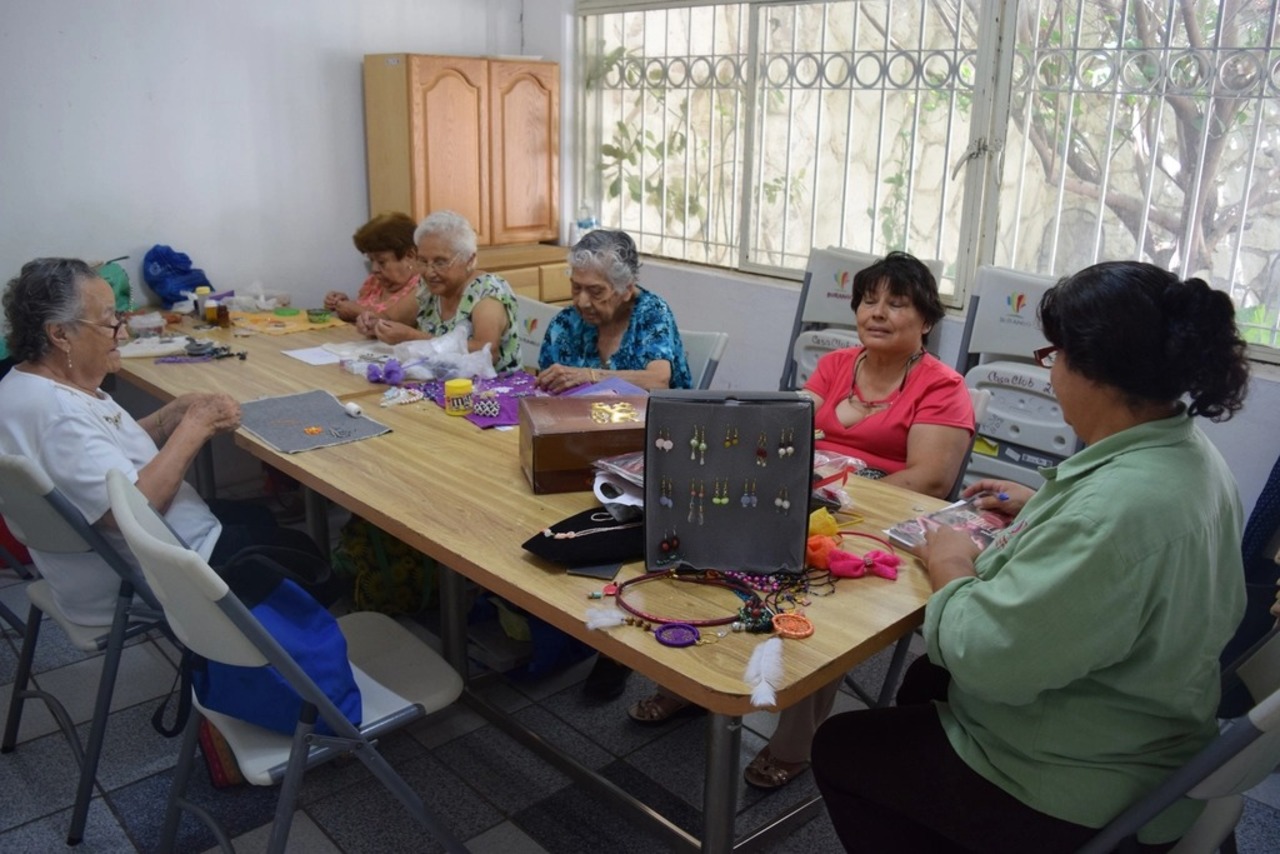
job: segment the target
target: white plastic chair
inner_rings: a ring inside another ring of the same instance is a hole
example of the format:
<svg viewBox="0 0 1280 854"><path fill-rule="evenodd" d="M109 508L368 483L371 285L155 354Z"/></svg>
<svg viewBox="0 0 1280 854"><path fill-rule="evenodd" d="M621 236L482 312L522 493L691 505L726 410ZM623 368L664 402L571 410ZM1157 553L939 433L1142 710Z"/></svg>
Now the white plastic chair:
<svg viewBox="0 0 1280 854"><path fill-rule="evenodd" d="M339 619L362 700L362 724L357 730L197 553L183 546L128 478L115 469L107 475L112 512L166 614L173 631L189 650L207 659L242 666L275 666L305 701L293 736L283 735L202 708L194 699L175 773L159 849L173 850L183 808L192 812L209 826L225 850L232 850L226 833L206 811L184 798L193 765L200 717L208 718L225 737L247 781L257 785L281 784L268 851L283 852L285 847L304 770L351 751L441 844L453 852L466 850L378 752L374 740L449 705L462 693L462 680L437 653L388 616L372 612L351 613ZM313 730L317 715L334 731L334 736L317 735Z"/></svg>
<svg viewBox="0 0 1280 854"><path fill-rule="evenodd" d="M1280 764L1280 635L1275 628L1224 674L1224 683L1238 677L1258 702L1246 715L1228 722L1219 736L1151 792L1117 817L1080 850L1080 854L1100 854L1114 850L1164 809L1183 796L1208 802L1203 812L1173 850L1173 854L1211 854L1230 839L1230 851L1234 851L1233 831L1243 811L1243 793L1263 781Z"/></svg>
<svg viewBox="0 0 1280 854"><path fill-rule="evenodd" d="M0 751L7 754L15 749L25 703L29 698L42 700L67 738L81 770L67 841L70 846L82 841L124 642L132 637L164 626L159 606L135 569L92 527L32 460L18 455L0 454L0 511L14 536L30 549L61 554L95 552L121 579L111 626L85 626L71 621L56 603L46 580L35 580L25 587L30 604ZM57 623L77 649L90 653L105 652L87 743L82 746L74 724L57 696L29 686L32 666L45 613ZM135 604L135 592L142 601Z"/></svg>
<svg viewBox="0 0 1280 854"><path fill-rule="evenodd" d="M728 343L729 333L680 330L680 336L684 345L688 365L692 379L692 388L704 390L709 388Z"/></svg>
<svg viewBox="0 0 1280 854"><path fill-rule="evenodd" d="M537 372L541 347L548 326L552 319L562 310L563 306L550 305L516 293L515 297L518 309L517 326L517 334L521 349L521 363L526 369Z"/></svg>

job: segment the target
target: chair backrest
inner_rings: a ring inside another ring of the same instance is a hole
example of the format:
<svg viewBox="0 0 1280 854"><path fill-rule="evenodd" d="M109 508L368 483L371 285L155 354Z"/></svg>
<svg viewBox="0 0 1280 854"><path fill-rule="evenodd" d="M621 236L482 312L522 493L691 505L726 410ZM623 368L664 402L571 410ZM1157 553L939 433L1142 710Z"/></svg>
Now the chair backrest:
<svg viewBox="0 0 1280 854"><path fill-rule="evenodd" d="M1056 283L1053 278L985 265L978 270L965 319L957 365L970 388L984 389L992 393L987 415L979 421L978 435L968 469L979 476L1012 480L1036 487L1043 482L1036 468L1054 465L1077 450L1080 441L1065 422L1050 383L1048 371L1033 362L1031 352L1047 343L1037 324L1037 310L1045 292Z"/></svg>
<svg viewBox="0 0 1280 854"><path fill-rule="evenodd" d="M22 455L0 454L0 511L13 535L28 548L56 554L73 554L94 552L152 606L156 604L136 570L83 516L80 512L56 487L47 474L32 460Z"/></svg>
<svg viewBox="0 0 1280 854"><path fill-rule="evenodd" d="M1109 852L1175 801L1184 796L1210 801L1234 798L1257 785L1280 764L1280 633L1274 631L1231 669L1236 670L1259 701L1246 715L1228 722L1218 737L1158 786L1106 826L1081 852ZM1236 804L1226 810L1207 809L1187 834L1206 850L1215 850L1232 830L1239 815Z"/></svg>
<svg viewBox="0 0 1280 854"><path fill-rule="evenodd" d="M875 255L836 247L811 249L778 389L785 391L803 387L819 357L826 352L858 344L855 327L855 317L850 302L852 296L854 274L881 259ZM921 259L938 278L944 268L940 261Z"/></svg>
<svg viewBox="0 0 1280 854"><path fill-rule="evenodd" d="M142 572L164 611L169 625L181 642L195 653L210 659L243 666L261 666L267 660L221 609L217 603L229 594L229 588L198 554L182 544L133 483L121 472L113 469L106 476L113 515L126 541L141 565Z"/></svg>
<svg viewBox="0 0 1280 854"><path fill-rule="evenodd" d="M729 335L724 332L711 332L688 330L680 330L680 336L685 348L686 356L694 388L704 390L709 388L727 345Z"/></svg>
<svg viewBox="0 0 1280 854"><path fill-rule="evenodd" d="M517 334L520 344L522 365L535 371L538 367L540 350L549 323L563 307L544 303L516 293L515 297L518 309Z"/></svg>
<svg viewBox="0 0 1280 854"><path fill-rule="evenodd" d="M969 450L962 463L956 479L948 495L949 500L958 500L963 489L969 461L974 444L977 439L976 426L982 423L991 399L990 391L983 389L968 388L974 414L975 432L971 440Z"/></svg>

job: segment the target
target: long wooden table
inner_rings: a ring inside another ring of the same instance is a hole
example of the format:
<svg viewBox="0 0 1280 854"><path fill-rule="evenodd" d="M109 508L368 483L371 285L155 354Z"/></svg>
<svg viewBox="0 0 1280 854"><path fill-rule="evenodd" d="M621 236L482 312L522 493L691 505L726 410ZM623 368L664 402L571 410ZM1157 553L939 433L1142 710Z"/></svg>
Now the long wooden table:
<svg viewBox="0 0 1280 854"><path fill-rule="evenodd" d="M755 711L741 674L761 636L728 633L716 643L682 650L661 645L649 633L626 625L605 631L586 629L585 610L603 603L588 598L602 583L574 576L523 551L520 543L545 527L596 504L591 493L534 496L519 467L517 431L482 430L428 402L384 409L378 406L381 389L335 366L308 366L279 352L336 340L356 340L353 330L329 330L284 336L234 339L234 347L248 350L249 357L186 366L127 359L121 376L164 399L190 391L224 390L241 401L320 388L361 403L367 415L393 428L391 433L365 441L289 455L277 452L243 430L236 435L237 445L454 570L442 574L442 620L446 657L466 676L463 575L710 711L702 850L726 851L733 848L741 715ZM896 582L872 577L841 581L832 596L814 597L806 612L816 627L812 637L784 643L785 678L777 693L779 707L789 706L906 634L920 623L930 586L920 564L907 554ZM886 484L854 478L848 487L865 522L856 529L876 534L895 521L937 508L942 503ZM736 607L731 593L714 588L657 583L637 587L628 601L657 614L722 613ZM659 822L675 844L696 847L697 841L663 819ZM579 778L598 777L562 756L551 757L560 768ZM605 792L635 808L637 802L604 780ZM644 573L640 562L622 567L619 581ZM849 550L861 553L877 546L868 540L849 540ZM472 698L473 703L499 724L497 713ZM817 802L809 802L797 812L811 815ZM512 732L534 748L538 739ZM765 837L753 834L743 841L756 844Z"/></svg>

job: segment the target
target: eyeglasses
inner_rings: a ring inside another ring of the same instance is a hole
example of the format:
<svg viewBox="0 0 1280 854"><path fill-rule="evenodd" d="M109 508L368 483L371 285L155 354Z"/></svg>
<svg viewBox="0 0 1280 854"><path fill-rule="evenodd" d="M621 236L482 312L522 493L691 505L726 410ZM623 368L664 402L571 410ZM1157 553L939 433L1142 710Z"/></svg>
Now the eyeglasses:
<svg viewBox="0 0 1280 854"><path fill-rule="evenodd" d="M1052 368L1058 357L1059 351L1059 347L1052 345L1037 349L1032 352L1033 359L1041 366L1047 368Z"/></svg>
<svg viewBox="0 0 1280 854"><path fill-rule="evenodd" d="M437 273L450 267L458 261L461 256L461 253L445 258L437 258L429 261L421 257L417 257L415 260L417 267L423 270L429 270Z"/></svg>
<svg viewBox="0 0 1280 854"><path fill-rule="evenodd" d="M83 320L77 321L78 323L95 326L112 330L111 331L112 338L117 337L122 326L127 322L120 313L116 312L114 315L116 323L106 323Z"/></svg>

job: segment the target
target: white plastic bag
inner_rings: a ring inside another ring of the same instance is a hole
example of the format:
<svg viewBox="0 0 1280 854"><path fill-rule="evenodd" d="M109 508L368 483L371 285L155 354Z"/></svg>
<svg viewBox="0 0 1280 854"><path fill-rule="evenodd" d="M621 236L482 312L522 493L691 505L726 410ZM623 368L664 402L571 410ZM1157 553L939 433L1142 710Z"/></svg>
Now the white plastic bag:
<svg viewBox="0 0 1280 854"><path fill-rule="evenodd" d="M352 373L366 375L370 364L376 364L380 367L393 358L402 366L406 380L423 381L460 377L489 378L496 376L488 343L478 352L468 352L468 343L471 333L470 324L462 322L447 334L430 339L406 341L394 346L375 341L324 345L326 349L338 356L341 366Z"/></svg>

